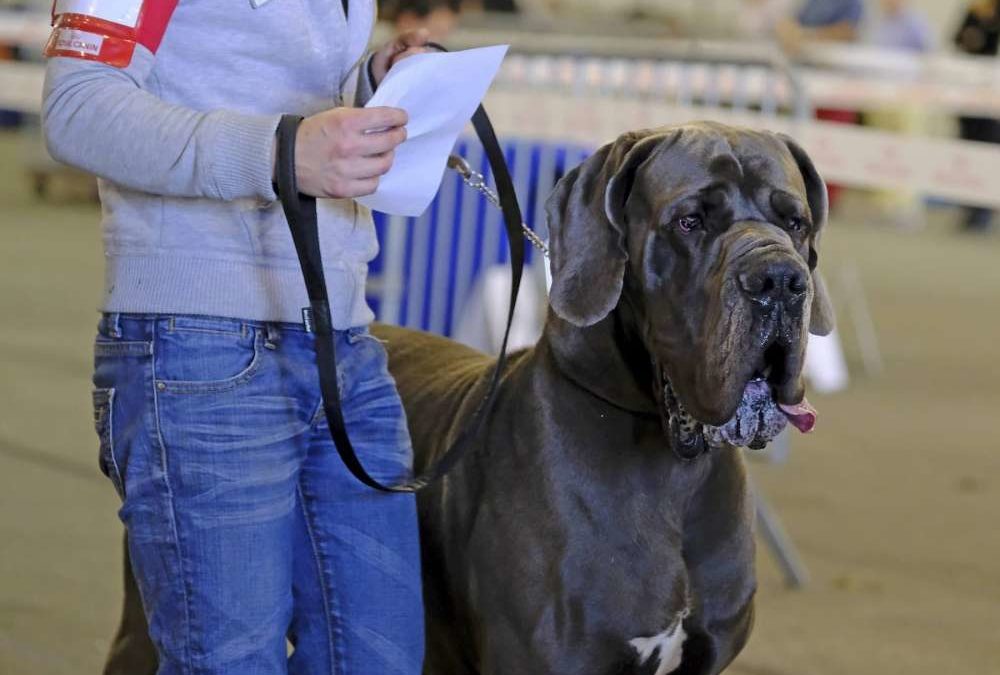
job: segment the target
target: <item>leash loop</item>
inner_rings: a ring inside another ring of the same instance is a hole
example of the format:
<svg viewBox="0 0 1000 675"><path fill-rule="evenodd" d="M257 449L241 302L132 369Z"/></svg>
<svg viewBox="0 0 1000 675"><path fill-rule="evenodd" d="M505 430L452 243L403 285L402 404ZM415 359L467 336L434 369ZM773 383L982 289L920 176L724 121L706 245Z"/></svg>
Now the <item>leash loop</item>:
<svg viewBox="0 0 1000 675"><path fill-rule="evenodd" d="M283 115L277 130L277 179L278 193L293 239L310 302L309 313L314 329L316 354L324 410L332 439L345 466L362 483L376 490L391 493L414 493L439 480L460 461L479 432L488 413L492 409L507 360L507 348L525 261L524 241L522 237L523 219L506 162L491 122L483 107L479 106L472 118L472 123L483 146L497 185L496 204L502 209L509 247L512 279L507 320L500 352L490 378L487 390L469 422L439 460L421 475L398 485L386 485L372 477L364 467L351 443L344 420L337 374L335 336L322 262L315 197L299 193L295 170L295 143L297 132L303 118L296 115Z"/></svg>

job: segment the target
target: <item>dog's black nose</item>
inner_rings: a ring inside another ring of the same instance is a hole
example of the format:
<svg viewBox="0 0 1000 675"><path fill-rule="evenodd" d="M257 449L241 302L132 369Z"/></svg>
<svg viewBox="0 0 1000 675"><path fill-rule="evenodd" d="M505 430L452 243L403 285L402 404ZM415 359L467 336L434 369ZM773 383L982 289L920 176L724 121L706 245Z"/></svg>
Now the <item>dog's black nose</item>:
<svg viewBox="0 0 1000 675"><path fill-rule="evenodd" d="M774 260L763 263L752 270L739 274L739 282L741 287L751 299L760 304L768 304L772 302L779 302L790 303L801 298L808 289L808 282L801 268L792 261L784 260Z"/></svg>

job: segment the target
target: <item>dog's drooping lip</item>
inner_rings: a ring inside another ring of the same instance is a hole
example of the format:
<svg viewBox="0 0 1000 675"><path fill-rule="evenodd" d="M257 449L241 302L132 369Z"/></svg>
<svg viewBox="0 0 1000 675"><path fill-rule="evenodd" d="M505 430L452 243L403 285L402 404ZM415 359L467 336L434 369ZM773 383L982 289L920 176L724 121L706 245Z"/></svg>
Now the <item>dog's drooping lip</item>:
<svg viewBox="0 0 1000 675"><path fill-rule="evenodd" d="M704 433L709 446L716 447L726 444L754 449L762 449L791 423L803 433L810 433L815 425L817 415L815 410L804 397L800 404L792 405L781 404L776 401L773 388L766 379L753 379L746 386L739 406L733 417L721 426L704 426Z"/></svg>
<svg viewBox="0 0 1000 675"><path fill-rule="evenodd" d="M706 450L730 445L758 450L763 449L791 423L802 433L809 433L814 429L818 414L805 397L799 404L782 404L777 401L774 387L765 377L757 376L750 380L745 387L738 407L731 419L725 423L717 426L701 423L686 411L676 395L666 374L660 370L662 393L661 414L673 450L683 459L693 459Z"/></svg>

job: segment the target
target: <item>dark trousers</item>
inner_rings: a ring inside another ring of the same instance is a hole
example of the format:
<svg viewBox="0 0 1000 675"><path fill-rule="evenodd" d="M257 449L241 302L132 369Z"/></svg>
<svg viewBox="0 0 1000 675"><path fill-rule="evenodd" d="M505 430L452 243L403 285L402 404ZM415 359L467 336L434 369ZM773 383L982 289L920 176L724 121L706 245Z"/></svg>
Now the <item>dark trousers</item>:
<svg viewBox="0 0 1000 675"><path fill-rule="evenodd" d="M141 599L132 570L126 538L124 549L124 599L121 620L110 650L104 670L104 675L156 675L158 663L155 648L149 637L147 624L141 603Z"/></svg>

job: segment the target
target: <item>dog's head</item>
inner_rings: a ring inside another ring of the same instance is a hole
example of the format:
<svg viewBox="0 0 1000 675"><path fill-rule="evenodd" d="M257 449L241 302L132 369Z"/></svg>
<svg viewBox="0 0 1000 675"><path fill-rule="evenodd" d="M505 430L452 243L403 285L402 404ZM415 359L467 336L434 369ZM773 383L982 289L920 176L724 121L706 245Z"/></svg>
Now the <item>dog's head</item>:
<svg viewBox="0 0 1000 675"><path fill-rule="evenodd" d="M578 327L592 326L622 307L651 358L655 393L675 450L685 456L695 456L707 446L728 443L761 448L789 422L807 432L816 418L805 399L801 374L808 331L825 335L832 330L832 311L817 269L819 238L827 215L826 187L805 152L788 137L709 123L630 133L609 144L563 178L548 202L552 273L551 306L557 316Z"/></svg>

